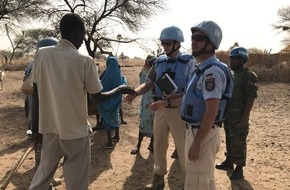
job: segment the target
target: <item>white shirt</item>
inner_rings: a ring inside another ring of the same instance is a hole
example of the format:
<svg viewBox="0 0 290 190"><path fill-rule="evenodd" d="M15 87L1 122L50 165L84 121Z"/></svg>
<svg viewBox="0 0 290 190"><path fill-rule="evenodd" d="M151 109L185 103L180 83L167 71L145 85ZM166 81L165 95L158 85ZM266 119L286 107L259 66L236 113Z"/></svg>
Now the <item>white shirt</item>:
<svg viewBox="0 0 290 190"><path fill-rule="evenodd" d="M81 138L89 135L88 131L89 123L87 119L87 92L92 93L97 93L101 91L102 87L94 60L88 56L80 54L73 44L63 38L57 46L53 46L40 48L35 57L33 67L31 73L31 82L37 83L39 102L39 133L45 134L50 133L59 134L60 139L67 140Z"/></svg>

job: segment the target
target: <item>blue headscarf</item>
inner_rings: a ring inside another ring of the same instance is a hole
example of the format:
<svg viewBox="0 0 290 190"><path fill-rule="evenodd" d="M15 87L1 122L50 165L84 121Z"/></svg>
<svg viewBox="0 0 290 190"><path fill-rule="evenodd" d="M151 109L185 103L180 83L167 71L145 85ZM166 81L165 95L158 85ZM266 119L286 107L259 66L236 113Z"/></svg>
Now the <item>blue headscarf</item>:
<svg viewBox="0 0 290 190"><path fill-rule="evenodd" d="M108 100L100 103L99 108L101 115L103 119L103 124L106 130L111 129L118 127L119 127L120 122L119 115L119 109L122 99L122 94L119 94L114 96ZM103 90L101 91L105 92L113 89L119 86L122 82L122 78L121 73L118 62L116 58L112 56L109 56L106 61L106 70L101 80L102 86L103 86Z"/></svg>

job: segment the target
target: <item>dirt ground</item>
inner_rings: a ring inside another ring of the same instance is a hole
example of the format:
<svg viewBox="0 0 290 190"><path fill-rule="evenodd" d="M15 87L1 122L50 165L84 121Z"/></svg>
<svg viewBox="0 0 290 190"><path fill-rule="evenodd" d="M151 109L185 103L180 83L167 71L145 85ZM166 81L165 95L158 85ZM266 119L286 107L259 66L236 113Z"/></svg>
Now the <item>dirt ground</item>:
<svg viewBox="0 0 290 190"><path fill-rule="evenodd" d="M259 86L259 96L254 105L250 120L251 125L248 140L248 152L247 165L245 168L245 179L234 182L231 182L228 177L231 172L220 171L216 170L216 181L218 190L224 190L228 189L237 190L286 190L290 189L290 158L289 154L290 148L290 116L290 109L289 105L290 93L290 84L275 83L269 84L261 84ZM136 156L130 154L131 149L136 145L138 133L138 114L139 96L131 106L123 102L124 117L128 125L121 125L120 130L121 141L112 150L102 149L98 146L106 142L105 131L98 131L91 136L92 142L92 162L90 186L90 190L122 190L120 189L131 190L142 189L152 180L153 154L148 152L149 139L144 139L141 149L140 154ZM11 71L6 73L7 77L4 91L0 91L0 183L2 184L6 179L13 167L31 144L26 134L27 126L24 111L24 95L20 92L24 71ZM11 190L27 190L34 173L34 154L32 151L13 177L6 189ZM165 178L166 184L166 189L175 190L182 190L179 164L178 160L172 159L170 156L174 149L174 145L170 137L170 145L168 151L168 173ZM122 67L123 74L126 76L130 86L136 87L138 83L138 74L142 66L138 65L133 67ZM225 142L224 139L216 160L220 163L224 158ZM54 177L63 179L62 167L60 166ZM65 190L65 183L64 183L54 188L58 190ZM95 124L95 117L90 115L89 120L93 127ZM222 140L225 134L222 131Z"/></svg>

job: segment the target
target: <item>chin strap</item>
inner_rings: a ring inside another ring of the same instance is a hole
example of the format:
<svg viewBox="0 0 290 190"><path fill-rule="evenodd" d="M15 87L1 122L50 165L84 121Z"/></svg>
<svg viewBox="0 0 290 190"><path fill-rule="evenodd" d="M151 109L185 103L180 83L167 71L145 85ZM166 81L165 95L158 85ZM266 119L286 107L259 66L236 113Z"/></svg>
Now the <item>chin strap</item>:
<svg viewBox="0 0 290 190"><path fill-rule="evenodd" d="M208 43L208 41L207 41L202 49L202 50L196 52L192 52L192 56L197 57L203 54L210 54L215 52L214 48L213 50L206 50L206 47Z"/></svg>
<svg viewBox="0 0 290 190"><path fill-rule="evenodd" d="M174 40L172 50L168 53L165 54L168 56L168 57L172 55L175 51L180 50L178 49L182 46L180 45L176 48L174 50L174 46L176 42Z"/></svg>

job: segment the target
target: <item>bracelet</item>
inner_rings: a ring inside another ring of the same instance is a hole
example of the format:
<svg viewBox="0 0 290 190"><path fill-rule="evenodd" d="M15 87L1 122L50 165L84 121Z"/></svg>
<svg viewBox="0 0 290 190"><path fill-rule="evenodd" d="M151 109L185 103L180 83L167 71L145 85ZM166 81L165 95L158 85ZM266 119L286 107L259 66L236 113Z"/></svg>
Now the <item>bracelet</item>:
<svg viewBox="0 0 290 190"><path fill-rule="evenodd" d="M171 105L171 101L169 100L167 100L167 108L171 108L172 106Z"/></svg>

